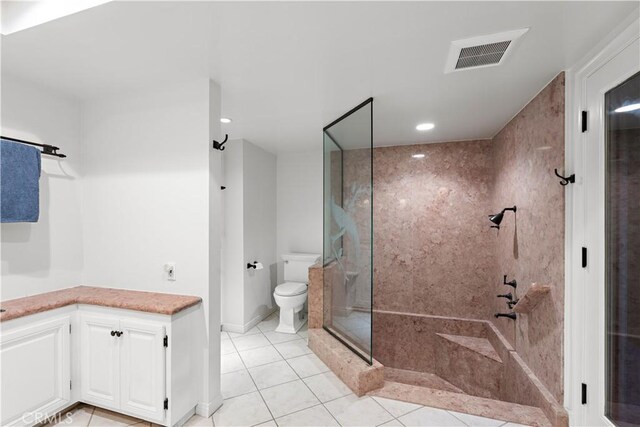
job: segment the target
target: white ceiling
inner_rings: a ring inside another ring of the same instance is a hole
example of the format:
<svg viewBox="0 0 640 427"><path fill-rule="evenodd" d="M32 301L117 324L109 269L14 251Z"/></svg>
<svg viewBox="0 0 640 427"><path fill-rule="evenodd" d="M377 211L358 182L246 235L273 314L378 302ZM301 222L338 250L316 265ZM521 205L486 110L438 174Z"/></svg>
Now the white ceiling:
<svg viewBox="0 0 640 427"><path fill-rule="evenodd" d="M219 81L223 89L223 113L234 121L222 127L234 138L245 138L273 152L320 149L322 142L322 127L365 99L374 96L375 138L377 146L491 137L561 70L568 68L630 14L638 14L638 2L471 2L258 2L113 2L2 37L2 71L82 100L207 76ZM450 41L526 27L530 29L502 66L443 74ZM416 124L427 121L437 124L434 130L422 133L415 130Z"/></svg>

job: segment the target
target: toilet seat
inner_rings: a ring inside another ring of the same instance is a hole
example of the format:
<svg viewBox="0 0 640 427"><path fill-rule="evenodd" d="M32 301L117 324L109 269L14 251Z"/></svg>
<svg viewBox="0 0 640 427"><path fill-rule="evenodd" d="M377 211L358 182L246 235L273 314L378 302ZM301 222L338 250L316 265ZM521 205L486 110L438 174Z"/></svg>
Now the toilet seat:
<svg viewBox="0 0 640 427"><path fill-rule="evenodd" d="M291 282L286 282L279 285L275 288L275 294L282 296L293 296L300 295L307 292L307 286L305 283Z"/></svg>

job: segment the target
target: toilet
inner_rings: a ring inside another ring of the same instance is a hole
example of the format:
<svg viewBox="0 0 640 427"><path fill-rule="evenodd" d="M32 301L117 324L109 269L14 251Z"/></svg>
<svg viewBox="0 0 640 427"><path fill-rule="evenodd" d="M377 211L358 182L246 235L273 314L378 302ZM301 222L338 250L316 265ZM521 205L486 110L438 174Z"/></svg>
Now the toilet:
<svg viewBox="0 0 640 427"><path fill-rule="evenodd" d="M276 287L273 295L276 303L280 309L280 319L276 332L295 334L304 324L307 320L301 312L307 299L308 285L308 269L322 258L317 254L293 253L281 255L284 262L284 278L285 282Z"/></svg>

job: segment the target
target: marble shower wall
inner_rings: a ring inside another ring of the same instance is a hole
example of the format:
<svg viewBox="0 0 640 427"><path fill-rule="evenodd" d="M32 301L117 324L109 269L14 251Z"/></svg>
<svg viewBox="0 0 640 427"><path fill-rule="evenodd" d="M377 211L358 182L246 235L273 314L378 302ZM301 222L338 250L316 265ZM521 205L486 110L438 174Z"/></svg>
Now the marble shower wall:
<svg viewBox="0 0 640 427"><path fill-rule="evenodd" d="M554 168L564 171L564 73L560 73L491 140L464 141L378 148L374 149L374 309L398 312L493 321L528 366L558 401L562 402L564 258L564 189L553 173ZM497 293L508 293L512 288L501 285L503 273L518 281L517 295L522 296L533 282L552 285L553 290L532 313L519 315L517 321L493 318L493 313L509 311L504 300L496 298ZM380 361L394 367L392 360L417 371L428 368L419 364L423 354L402 354ZM487 216L514 205L518 207L517 217L506 211L501 230L491 229ZM389 328L382 322L374 322L374 340L382 339ZM411 158L414 153L425 153L424 159ZM385 356L376 350L379 346L374 344L374 357Z"/></svg>
<svg viewBox="0 0 640 427"><path fill-rule="evenodd" d="M518 282L517 295L522 297L533 282L551 285L553 291L530 313L518 316L517 322L502 318L493 320L500 331L514 346L520 356L558 401L562 402L563 386L564 239L565 190L554 175L554 168L564 171L564 114L565 80L563 72L548 85L492 139L494 174L491 211L499 212L502 208L517 205L517 214L506 212L500 230L492 232L496 247L496 270L491 282L493 293L508 291L510 287L498 285L505 274ZM493 298L492 303L495 311L508 312L505 302Z"/></svg>
<svg viewBox="0 0 640 427"><path fill-rule="evenodd" d="M374 156L374 309L476 319L487 319L491 313L494 288L494 247L495 237L488 226L487 214L491 212L492 161L490 140L469 141L375 148ZM423 159L414 159L411 155L418 153L426 154Z"/></svg>

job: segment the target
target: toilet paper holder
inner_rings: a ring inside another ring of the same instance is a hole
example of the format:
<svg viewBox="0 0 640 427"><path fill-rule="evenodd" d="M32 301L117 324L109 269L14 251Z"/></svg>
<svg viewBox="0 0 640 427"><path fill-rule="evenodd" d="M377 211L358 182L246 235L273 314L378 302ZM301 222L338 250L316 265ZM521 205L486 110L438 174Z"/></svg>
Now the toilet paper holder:
<svg viewBox="0 0 640 427"><path fill-rule="evenodd" d="M253 269L258 270L263 269L263 264L256 261L252 262L254 263L247 263L247 269Z"/></svg>

